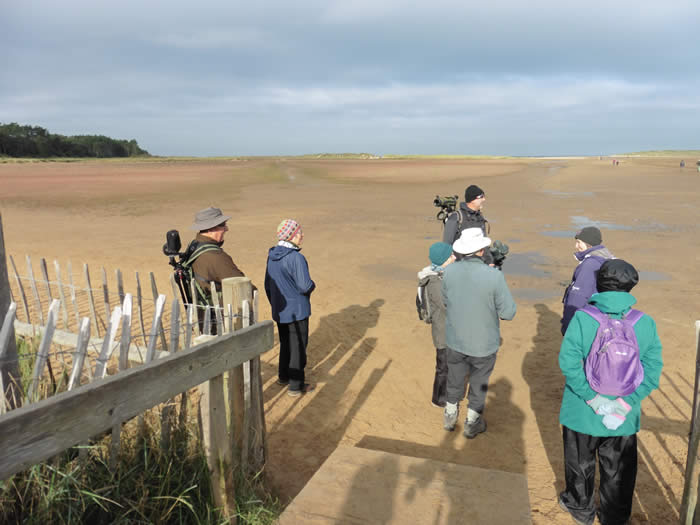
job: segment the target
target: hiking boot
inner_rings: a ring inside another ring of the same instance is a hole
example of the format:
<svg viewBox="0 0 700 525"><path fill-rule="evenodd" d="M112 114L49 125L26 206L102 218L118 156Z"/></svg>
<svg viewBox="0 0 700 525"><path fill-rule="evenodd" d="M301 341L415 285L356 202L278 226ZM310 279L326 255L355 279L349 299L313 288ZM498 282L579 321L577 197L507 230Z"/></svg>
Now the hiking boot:
<svg viewBox="0 0 700 525"><path fill-rule="evenodd" d="M569 514L571 518L576 525L592 525L593 523L594 522L588 523L580 520L573 516L573 515L564 502L561 497L560 495L558 498L558 503L561 509Z"/></svg>
<svg viewBox="0 0 700 525"><path fill-rule="evenodd" d="M463 433L466 438L471 439L475 438L478 434L486 431L486 423L483 417L479 416L474 422L470 422L466 421L464 431Z"/></svg>
<svg viewBox="0 0 700 525"><path fill-rule="evenodd" d="M315 385L310 384L305 382L301 389L297 390L288 390L288 396L293 397L297 397L312 391L315 389Z"/></svg>
<svg viewBox="0 0 700 525"><path fill-rule="evenodd" d="M448 431L453 431L455 427L458 418L459 410L457 409L454 413L450 413L445 410L444 415L444 423L443 428Z"/></svg>

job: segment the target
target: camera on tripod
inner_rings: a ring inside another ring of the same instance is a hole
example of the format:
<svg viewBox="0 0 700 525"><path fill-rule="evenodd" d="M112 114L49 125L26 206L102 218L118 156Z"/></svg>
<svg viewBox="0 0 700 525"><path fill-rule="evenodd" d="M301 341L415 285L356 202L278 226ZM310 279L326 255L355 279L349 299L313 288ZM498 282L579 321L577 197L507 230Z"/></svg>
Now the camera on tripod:
<svg viewBox="0 0 700 525"><path fill-rule="evenodd" d="M451 196L441 197L437 194L433 202L434 206L441 208L436 217L438 221L444 222L449 214L456 210L459 198L457 195Z"/></svg>
<svg viewBox="0 0 700 525"><path fill-rule="evenodd" d="M171 230L166 233L166 242L163 246L163 253L169 257L169 263L174 269L174 277L182 298L183 304L187 305L192 303L190 287L190 276L183 264L188 260L190 253L189 247L185 252L180 252L181 246L181 240L178 230Z"/></svg>

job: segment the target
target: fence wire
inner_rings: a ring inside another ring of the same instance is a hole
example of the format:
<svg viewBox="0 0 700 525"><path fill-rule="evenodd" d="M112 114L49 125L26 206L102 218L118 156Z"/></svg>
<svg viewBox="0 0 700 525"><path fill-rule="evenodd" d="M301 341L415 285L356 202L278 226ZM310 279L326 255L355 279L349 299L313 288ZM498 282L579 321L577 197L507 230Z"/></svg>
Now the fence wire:
<svg viewBox="0 0 700 525"><path fill-rule="evenodd" d="M18 305L15 314L16 322L25 323L23 339L16 358L25 384L31 381L32 370L37 360L45 358L47 365L42 374L42 380L51 382L56 390L57 377L62 378L70 375L77 352L77 338L83 318L90 319L90 340L85 351L84 362L79 378L81 384L91 381L97 370L105 366L107 375L118 373L124 325L124 306L127 295L131 296L131 320L129 330L129 363L136 364L146 362L149 347L156 351L169 352L172 345L176 351L190 344L197 333L222 333L240 317L245 324L254 324L251 304L247 314L233 314L229 308L220 306L220 291L214 286L211 301L215 306L198 304L182 303L180 294L170 284L166 289L175 295L170 299L162 292L157 296L165 296L162 307L157 307L159 298L153 296L158 287L152 273L142 276L135 272L136 294L125 292L122 271L116 270L111 284L103 267L93 274L86 264L82 266L82 273L73 271L70 261L63 269L56 260L51 265L41 258L37 267L27 255L25 259L26 271L20 271L12 255L8 267L11 299ZM54 299L60 301L55 317L55 332L50 347L41 356L39 350L39 337L44 332L49 315L49 307ZM122 309L117 325L108 335L112 315L116 308ZM173 323L173 300L177 300L178 321ZM107 336L113 338L108 348L104 348L104 340ZM0 363L7 362L0 348ZM172 332L174 325L178 327L176 337ZM73 337L76 343L69 344ZM158 310L161 317L157 320Z"/></svg>

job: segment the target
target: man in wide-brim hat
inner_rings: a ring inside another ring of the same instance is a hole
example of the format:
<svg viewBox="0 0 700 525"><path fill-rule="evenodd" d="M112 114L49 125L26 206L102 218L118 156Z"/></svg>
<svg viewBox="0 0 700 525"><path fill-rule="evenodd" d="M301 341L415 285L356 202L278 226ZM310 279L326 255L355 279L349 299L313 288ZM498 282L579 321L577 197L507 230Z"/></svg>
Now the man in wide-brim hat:
<svg viewBox="0 0 700 525"><path fill-rule="evenodd" d="M205 293L211 297L210 283L214 282L219 290L223 279L231 277L240 277L245 276L232 259L222 248L225 234L228 230L227 222L231 217L223 214L221 209L214 207L209 207L196 213L191 229L198 232L195 238L188 247L188 253L192 254L199 250L199 254L192 264L194 277ZM212 334L216 333L215 317L212 315ZM200 311L200 328L203 319Z"/></svg>
<svg viewBox="0 0 700 525"><path fill-rule="evenodd" d="M448 373L447 382L447 396L444 415L444 428L449 431L454 430L459 415L459 404L465 395L465 380L469 377L468 408L463 434L470 440L486 430L486 422L483 415L489 379L494 367L500 342L499 320L511 320L516 312L516 306L506 283L503 273L485 263L483 259L484 251L492 243L480 227L464 229L453 245L453 250L463 258L444 269L442 285L443 298L446 305L446 335Z"/></svg>

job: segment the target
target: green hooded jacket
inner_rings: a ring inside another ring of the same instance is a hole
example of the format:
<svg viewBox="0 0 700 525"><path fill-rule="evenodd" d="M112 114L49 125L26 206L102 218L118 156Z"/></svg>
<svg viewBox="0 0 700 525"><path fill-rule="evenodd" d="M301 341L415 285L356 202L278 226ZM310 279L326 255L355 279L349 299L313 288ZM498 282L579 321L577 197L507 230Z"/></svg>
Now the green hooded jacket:
<svg viewBox="0 0 700 525"><path fill-rule="evenodd" d="M559 420L561 424L577 432L599 437L632 435L640 431L641 401L659 386L659 380L662 369L662 346L658 336L654 320L646 314L636 322L634 329L639 346L640 360L644 369L644 379L637 389L631 394L622 398L632 407L624 423L614 431L604 427L601 417L586 403L598 394L590 387L585 375L584 364L600 324L586 313L579 310L574 315L564 336L559 355L559 365L566 379ZM630 293L618 291L606 291L592 296L589 302L612 317L620 319L637 301ZM614 400L616 396L603 396Z"/></svg>

